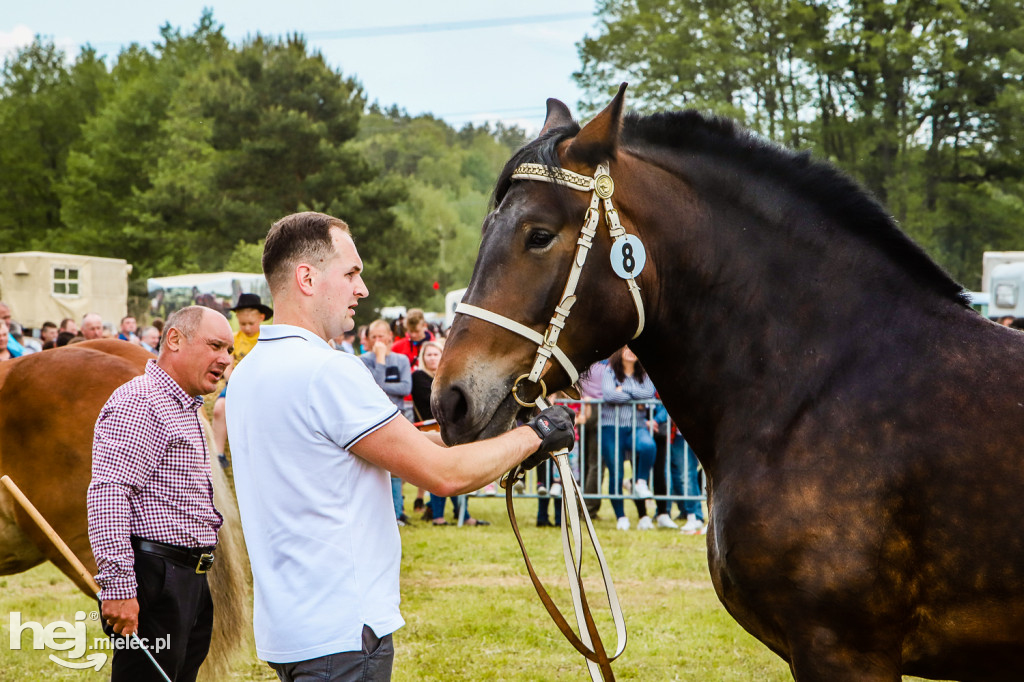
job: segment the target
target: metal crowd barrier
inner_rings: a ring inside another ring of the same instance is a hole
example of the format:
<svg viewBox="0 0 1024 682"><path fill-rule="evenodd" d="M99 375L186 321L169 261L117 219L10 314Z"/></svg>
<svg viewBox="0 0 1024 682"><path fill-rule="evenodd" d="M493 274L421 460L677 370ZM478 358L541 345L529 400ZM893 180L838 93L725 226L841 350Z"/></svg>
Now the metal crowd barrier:
<svg viewBox="0 0 1024 682"><path fill-rule="evenodd" d="M639 428L651 430L648 425L661 403L658 399L609 403L595 399L574 400L570 398L558 398L551 401L578 409L582 406L589 409L588 423L579 425L577 443L572 456L577 464L573 467L585 499L636 499L637 464L636 441ZM667 488L666 492L648 497L649 500L664 500L670 503L706 500L704 476L688 444L683 441L683 457L677 464L681 469L681 492L672 491L672 461L669 435L675 430L670 421L651 433L658 452L652 472L652 479L658 475L653 469L661 465ZM629 462L627 490L608 490L608 472L603 460L604 430L605 425L615 426L615 443L613 463L617 466L628 447L629 457L623 463ZM537 493L537 480L544 481L549 492L554 481L553 476L557 468L549 461L529 473L524 483L526 489L517 491L518 497L533 498L545 496ZM616 408L630 407L636 418L625 424L620 423L620 410L616 409L614 421L606 422L602 414L601 405L610 405ZM694 471L698 472L698 494L684 492L691 489L691 477ZM622 426L628 427L630 435L624 444L620 439ZM586 466L586 460L593 456L596 466ZM652 493L655 489L654 481L649 479L647 483ZM596 472L596 485L587 478Z"/></svg>

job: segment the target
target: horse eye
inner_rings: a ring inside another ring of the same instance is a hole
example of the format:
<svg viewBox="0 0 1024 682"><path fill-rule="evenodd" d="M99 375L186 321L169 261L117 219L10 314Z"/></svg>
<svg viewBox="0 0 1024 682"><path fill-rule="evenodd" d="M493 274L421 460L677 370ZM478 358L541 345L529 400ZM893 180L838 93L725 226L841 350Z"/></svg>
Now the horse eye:
<svg viewBox="0 0 1024 682"><path fill-rule="evenodd" d="M534 249L540 249L544 248L550 244L554 237L554 235L549 232L541 230L535 230L530 232L527 239L527 248Z"/></svg>

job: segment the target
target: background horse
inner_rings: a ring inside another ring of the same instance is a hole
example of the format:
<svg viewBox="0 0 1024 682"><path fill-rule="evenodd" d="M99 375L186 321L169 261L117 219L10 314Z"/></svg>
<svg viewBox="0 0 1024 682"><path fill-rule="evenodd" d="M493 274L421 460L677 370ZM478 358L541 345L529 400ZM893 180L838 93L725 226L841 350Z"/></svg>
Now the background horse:
<svg viewBox="0 0 1024 682"><path fill-rule="evenodd" d="M961 288L918 248L864 190L832 167L767 143L727 121L688 112L623 117L624 86L609 107L581 130L562 103L549 99L546 126L508 163L495 189L495 208L485 221L481 248L465 301L542 332L561 298L590 197L561 185L511 178L521 163L561 167L591 177L598 163L608 163L621 224L645 244L649 261L637 277L647 321L634 341L638 315L626 286L612 271L607 221L601 223L558 344L577 370L628 344L638 355L708 475L714 506L707 538L710 573L721 602L741 625L787 661L796 680L899 680L902 673L946 679L1024 679L1024 335L989 322L966 305ZM434 411L449 444L488 436L508 428L520 408L511 395L515 378L529 371L537 346L489 321L457 315L434 384ZM568 384L567 371L552 361L542 374L551 392Z"/></svg>
<svg viewBox="0 0 1024 682"><path fill-rule="evenodd" d="M136 345L116 340L98 340L79 343L0 363L0 473L10 476L93 575L97 569L89 544L85 495L91 476L91 453L94 423L104 403L117 387L143 372L146 361L153 356ZM215 623L210 655L202 669L204 679L223 679L232 658L247 642L249 631L247 578L248 564L233 492L220 466L212 466L216 506L225 518L219 537L216 567L208 574L215 606ZM44 537L6 491L0 487L0 575L21 572L49 559L90 597L95 596Z"/></svg>

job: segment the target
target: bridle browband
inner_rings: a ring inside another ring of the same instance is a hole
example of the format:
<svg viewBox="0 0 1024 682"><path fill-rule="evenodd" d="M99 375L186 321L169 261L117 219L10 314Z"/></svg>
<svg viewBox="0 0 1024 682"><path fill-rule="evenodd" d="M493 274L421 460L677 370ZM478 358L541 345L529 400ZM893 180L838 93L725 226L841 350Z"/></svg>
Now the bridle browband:
<svg viewBox="0 0 1024 682"><path fill-rule="evenodd" d="M512 483L526 474L520 465L515 467L503 481L506 491L506 504L510 521L523 555L531 580L547 611L565 637L585 657L591 680L614 680L611 664L626 648L626 629L621 609L600 544L570 466L567 449L552 454L563 484L563 514L562 535L563 553L579 634L574 633L544 588L531 563L516 521L512 495ZM527 326L497 313L466 303L459 303L455 312L484 320L524 337L538 346L531 372L518 376L511 389L512 396L523 407L546 407L547 390L541 376L552 356L564 370L574 385L579 379L578 371L556 343L574 304L580 276L598 229L602 206L612 245L613 271L626 281L637 311L638 323L634 339L642 333L645 323L644 308L635 276L643 267L643 248L638 238L627 234L611 201L614 187L607 163L598 165L592 178L562 168L540 164L520 164L513 172L511 180L534 180L556 184L592 194L569 275L560 300L543 335ZM611 655L606 651L589 608L582 580L582 539L581 516L595 551L617 635L617 648ZM541 393L534 402L527 402L518 396L517 387L525 379L538 385ZM639 250L638 257L627 268L625 260L633 258L633 247ZM615 267L614 258L624 254L623 267Z"/></svg>
<svg viewBox="0 0 1024 682"><path fill-rule="evenodd" d="M497 313L466 303L459 303L455 310L456 314L465 314L491 323L524 337L538 345L534 363L530 372L517 378L512 388L512 395L519 404L525 407L533 407L536 403L528 403L519 397L517 390L520 383L525 379L541 387L541 398L546 397L546 387L541 380L542 372L552 356L568 375L571 384L575 384L580 376L565 354L557 345L558 339L577 297L576 291L581 273L596 235L603 205L605 220L614 247L628 236L620 221L611 199L615 187L606 163L599 164L592 178L558 167L539 164L526 163L518 166L511 176L511 180L534 180L556 184L580 191L592 193L591 200L577 244L575 256L562 296L543 335L520 323ZM644 329L645 315L639 287L631 274L626 281L637 311L638 325L632 338L637 338Z"/></svg>

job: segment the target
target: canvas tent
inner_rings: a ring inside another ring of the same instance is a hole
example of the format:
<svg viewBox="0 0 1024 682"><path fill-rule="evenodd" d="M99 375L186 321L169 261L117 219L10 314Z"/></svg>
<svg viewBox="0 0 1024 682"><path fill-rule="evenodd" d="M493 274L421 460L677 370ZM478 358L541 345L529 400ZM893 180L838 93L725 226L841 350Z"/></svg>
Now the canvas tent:
<svg viewBox="0 0 1024 682"><path fill-rule="evenodd" d="M132 267L123 259L32 251L0 254L0 298L12 308L13 319L29 329L38 329L46 320L59 324L63 318L71 318L80 323L84 314L94 312L116 325L127 313L128 279Z"/></svg>
<svg viewBox="0 0 1024 682"><path fill-rule="evenodd" d="M241 293L256 293L266 305L272 305L269 289L263 274L231 272L218 272L216 273L199 273L147 279L150 304L150 314L154 317L166 318L171 312L192 304L204 305L217 310L228 316L228 312L237 302Z"/></svg>

